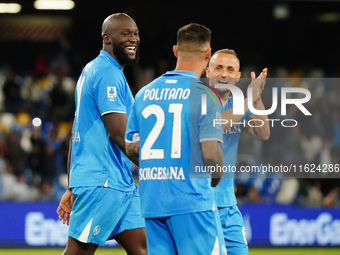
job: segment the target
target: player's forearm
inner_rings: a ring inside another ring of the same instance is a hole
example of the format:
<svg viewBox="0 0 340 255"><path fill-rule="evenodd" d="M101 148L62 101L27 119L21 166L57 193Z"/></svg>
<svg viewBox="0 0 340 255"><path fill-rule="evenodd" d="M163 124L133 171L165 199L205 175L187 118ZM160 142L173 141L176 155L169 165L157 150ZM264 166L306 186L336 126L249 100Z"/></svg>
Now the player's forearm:
<svg viewBox="0 0 340 255"><path fill-rule="evenodd" d="M121 134L113 135L110 134L110 136L111 140L115 143L124 154L128 156L126 149L126 144L125 139Z"/></svg>
<svg viewBox="0 0 340 255"><path fill-rule="evenodd" d="M126 151L128 156L135 157L139 157L139 143L132 143L126 142Z"/></svg>
<svg viewBox="0 0 340 255"><path fill-rule="evenodd" d="M139 165L139 143L132 143L126 142L126 154L134 164Z"/></svg>
<svg viewBox="0 0 340 255"><path fill-rule="evenodd" d="M248 119L252 119L252 123L253 135L254 137L260 140L268 140L270 136L270 126L267 115L253 115ZM262 101L261 96L254 104L254 108L258 110L265 110L265 107Z"/></svg>
<svg viewBox="0 0 340 255"><path fill-rule="evenodd" d="M211 186L215 187L216 186L217 186L223 176L223 153L219 143L216 141L206 141L201 143L202 152L203 158L203 164L207 167L213 171L210 171L210 172L212 180L211 181ZM208 167L210 166L211 168Z"/></svg>
<svg viewBox="0 0 340 255"><path fill-rule="evenodd" d="M69 186L70 172L71 156L72 144L72 138L71 136L69 143L69 147L67 161L67 169L68 183L68 187L67 187L69 190Z"/></svg>
<svg viewBox="0 0 340 255"><path fill-rule="evenodd" d="M263 122L258 121L258 124L257 122L253 122L253 125L263 125L261 126L253 127L254 131L254 137L258 139L264 141L268 140L270 136L270 130L269 121L264 120Z"/></svg>
<svg viewBox="0 0 340 255"><path fill-rule="evenodd" d="M71 157L72 146L73 134L72 135L69 140L69 147L68 151L67 164L67 170L68 184L67 188L69 189L70 173ZM73 120L72 126L72 130L75 130L73 129L74 127L74 122Z"/></svg>

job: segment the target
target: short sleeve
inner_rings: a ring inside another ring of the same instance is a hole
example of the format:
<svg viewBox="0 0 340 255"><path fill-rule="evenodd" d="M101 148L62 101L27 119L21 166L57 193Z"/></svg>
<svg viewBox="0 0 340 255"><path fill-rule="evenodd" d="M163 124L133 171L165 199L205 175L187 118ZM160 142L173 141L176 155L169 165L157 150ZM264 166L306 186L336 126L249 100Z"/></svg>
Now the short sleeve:
<svg viewBox="0 0 340 255"><path fill-rule="evenodd" d="M111 112L121 112L126 113L125 91L125 87L127 84L123 74L122 74L120 69L116 69L108 66L97 71L95 75L94 80L93 94L95 98L96 104L101 115Z"/></svg>

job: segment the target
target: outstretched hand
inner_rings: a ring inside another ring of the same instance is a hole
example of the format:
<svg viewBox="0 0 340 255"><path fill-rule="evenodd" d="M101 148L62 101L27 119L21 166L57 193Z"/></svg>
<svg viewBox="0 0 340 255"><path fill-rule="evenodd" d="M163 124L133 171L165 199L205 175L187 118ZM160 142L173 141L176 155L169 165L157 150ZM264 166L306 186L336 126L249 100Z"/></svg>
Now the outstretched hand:
<svg viewBox="0 0 340 255"><path fill-rule="evenodd" d="M256 78L255 72L251 72L251 77L252 81L248 87L248 88L252 88L252 101L255 102L259 99L261 95L264 88L266 82L267 72L268 72L267 68L264 68L258 77Z"/></svg>
<svg viewBox="0 0 340 255"><path fill-rule="evenodd" d="M63 223L64 225L67 221L67 225L69 225L70 217L71 212L73 204L75 199L73 193L72 195L72 191L68 189L64 194L61 200L57 209L57 213L59 216L59 220L63 220Z"/></svg>

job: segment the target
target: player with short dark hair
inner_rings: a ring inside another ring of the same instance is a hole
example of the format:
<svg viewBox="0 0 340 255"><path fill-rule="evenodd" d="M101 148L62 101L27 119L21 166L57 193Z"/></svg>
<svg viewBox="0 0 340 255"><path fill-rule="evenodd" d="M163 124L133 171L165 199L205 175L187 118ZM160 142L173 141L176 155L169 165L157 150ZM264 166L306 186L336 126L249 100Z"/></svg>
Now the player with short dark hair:
<svg viewBox="0 0 340 255"><path fill-rule="evenodd" d="M246 239L244 225L242 215L238 208L234 190L234 174L227 171L218 186L214 187L215 197L218 208L228 254L237 255L248 254L248 247ZM223 105L222 119L228 120L228 123L224 125L223 142L221 145L224 155L224 166L228 167L232 167L236 165L238 145L241 132L241 124L235 124L246 120L246 124L252 118L254 121L253 125L246 128L247 132L259 140L267 140L270 135L269 123L266 116L253 115L249 110L246 111L244 115L233 115L233 97L230 97L230 91L226 88L218 88L217 91L221 98ZM211 87L216 84L224 84L235 85L241 76L240 67L240 62L234 50L228 49L222 49L214 53L210 60L209 65L206 69L206 75L210 80ZM259 110L266 110L261 99L261 94L265 84L265 79L267 75L267 69L265 68L256 80L254 71L250 74L253 80L249 86L253 88L253 103L255 108ZM248 100L247 98L244 103L245 109L248 109ZM263 126L257 122L263 121ZM230 127L231 119L234 124Z"/></svg>
<svg viewBox="0 0 340 255"><path fill-rule="evenodd" d="M146 246L145 223L140 213L140 199L130 171L132 162L125 154L125 142L124 137L126 128L127 116L129 116L133 101L133 97L124 75L123 70L126 64L136 62L138 58L138 49L140 41L138 28L133 19L122 12L108 16L104 21L102 27L103 47L99 55L85 66L77 83L75 97L76 110L73 126L73 135L68 159L69 186L62 198L57 211L60 219L69 224L69 236L66 248L63 254L94 254L98 246L103 244L110 239L115 239L130 254L146 254Z"/></svg>
<svg viewBox="0 0 340 255"><path fill-rule="evenodd" d="M222 125L213 126L213 121L220 113L221 107L219 99L213 90L200 82L199 78L203 73L211 55L210 41L211 33L209 29L199 24L192 23L179 29L177 36L177 44L173 48L177 61L175 70L166 73L141 89L136 95L131 114L128 122L126 135L127 149L128 154L139 156L139 173L142 215L146 218L148 255L159 254L225 254L225 248L219 219L215 205L213 191L211 185L216 186L220 180L222 173L215 173L212 179L209 172L195 173L195 166L201 167L208 166L223 166L223 157L220 145L222 137ZM207 114L201 114L202 102L202 95L206 97Z"/></svg>

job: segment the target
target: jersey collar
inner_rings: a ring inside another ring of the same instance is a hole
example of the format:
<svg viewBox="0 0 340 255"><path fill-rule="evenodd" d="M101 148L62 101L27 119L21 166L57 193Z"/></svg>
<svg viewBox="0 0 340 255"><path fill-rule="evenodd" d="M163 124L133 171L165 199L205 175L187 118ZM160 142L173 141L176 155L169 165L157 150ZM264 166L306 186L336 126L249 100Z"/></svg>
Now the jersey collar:
<svg viewBox="0 0 340 255"><path fill-rule="evenodd" d="M168 76L173 75L179 75L186 76L192 78L198 79L199 78L195 72L190 71L176 70L172 70L174 71L169 71L164 74L164 75Z"/></svg>
<svg viewBox="0 0 340 255"><path fill-rule="evenodd" d="M122 69L122 68L116 59L112 56L106 51L105 50L101 50L100 53L100 55L104 57L108 60L116 67Z"/></svg>

